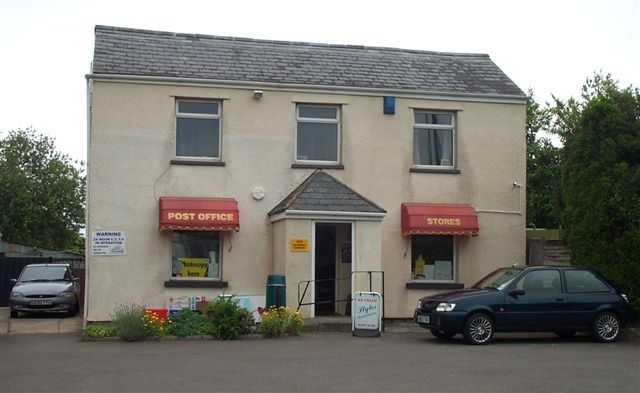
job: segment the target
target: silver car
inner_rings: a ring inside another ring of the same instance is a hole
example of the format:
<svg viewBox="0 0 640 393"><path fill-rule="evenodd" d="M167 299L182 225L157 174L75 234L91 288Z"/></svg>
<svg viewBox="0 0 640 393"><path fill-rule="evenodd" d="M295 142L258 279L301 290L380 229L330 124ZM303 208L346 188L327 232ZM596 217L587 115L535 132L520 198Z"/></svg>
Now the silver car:
<svg viewBox="0 0 640 393"><path fill-rule="evenodd" d="M11 317L18 317L20 312L64 312L74 316L79 310L80 289L79 279L73 276L70 266L66 264L31 264L25 266L18 279L11 279L15 284L10 294L9 303L11 311Z"/></svg>

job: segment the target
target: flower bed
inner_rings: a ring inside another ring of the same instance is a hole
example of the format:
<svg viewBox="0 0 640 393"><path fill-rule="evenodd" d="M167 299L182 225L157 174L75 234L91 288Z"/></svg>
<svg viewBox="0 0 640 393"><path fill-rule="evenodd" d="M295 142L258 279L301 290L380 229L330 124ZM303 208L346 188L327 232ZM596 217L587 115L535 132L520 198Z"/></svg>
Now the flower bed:
<svg viewBox="0 0 640 393"><path fill-rule="evenodd" d="M83 333L83 337L88 340L97 340L117 338L127 341L157 340L189 337L202 339L209 338L223 340L231 340L236 339L243 335L256 332L256 325L250 312L239 306L237 300L233 297L220 297L211 303L202 313L186 309L167 315L167 309L148 309L134 304L124 305L119 305L116 309L111 323L94 324L87 326Z"/></svg>

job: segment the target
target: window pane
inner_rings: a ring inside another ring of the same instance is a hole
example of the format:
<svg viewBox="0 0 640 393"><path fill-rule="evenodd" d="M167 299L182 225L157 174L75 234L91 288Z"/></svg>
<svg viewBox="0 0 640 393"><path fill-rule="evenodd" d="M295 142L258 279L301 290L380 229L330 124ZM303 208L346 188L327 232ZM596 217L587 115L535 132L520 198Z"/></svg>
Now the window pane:
<svg viewBox="0 0 640 393"><path fill-rule="evenodd" d="M414 128L414 164L419 165L453 166L453 130L441 130Z"/></svg>
<svg viewBox="0 0 640 393"><path fill-rule="evenodd" d="M448 280L450 281L454 279L453 264L453 236L427 235L413 235L411 240L412 274L412 279L439 280Z"/></svg>
<svg viewBox="0 0 640 393"><path fill-rule="evenodd" d="M609 287L591 272L584 270L567 270L565 273L567 288L567 292L572 293L597 292L609 292Z"/></svg>
<svg viewBox="0 0 640 393"><path fill-rule="evenodd" d="M331 119L337 119L337 107L326 107L304 106L299 106L299 117L304 118Z"/></svg>
<svg viewBox="0 0 640 393"><path fill-rule="evenodd" d="M337 148L338 144L338 124L314 123L298 122L297 147L297 160L304 160L331 161L338 161L338 156Z"/></svg>
<svg viewBox="0 0 640 393"><path fill-rule="evenodd" d="M178 106L178 112L181 113L203 114L207 114L218 115L218 103L212 102L199 102L183 101L179 101Z"/></svg>
<svg viewBox="0 0 640 393"><path fill-rule="evenodd" d="M176 156L199 157L206 157L215 158L219 157L219 119L206 119L178 118L176 129Z"/></svg>
<svg viewBox="0 0 640 393"><path fill-rule="evenodd" d="M560 272L557 270L543 270L539 271L534 271L527 274L516 284L515 288L524 290L526 295L538 295L559 294L561 293Z"/></svg>
<svg viewBox="0 0 640 393"><path fill-rule="evenodd" d="M172 277L179 277L220 278L220 232L187 232L173 231L172 236Z"/></svg>
<svg viewBox="0 0 640 393"><path fill-rule="evenodd" d="M448 125L452 125L452 114L441 114L421 112L415 112L414 116L416 124L429 124Z"/></svg>

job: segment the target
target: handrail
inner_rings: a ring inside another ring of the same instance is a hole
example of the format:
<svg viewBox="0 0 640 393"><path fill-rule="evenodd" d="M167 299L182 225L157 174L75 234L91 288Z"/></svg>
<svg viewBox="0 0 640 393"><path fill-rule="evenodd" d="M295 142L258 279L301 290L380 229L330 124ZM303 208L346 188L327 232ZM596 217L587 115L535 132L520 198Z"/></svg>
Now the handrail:
<svg viewBox="0 0 640 393"><path fill-rule="evenodd" d="M297 311L299 311L301 306L305 305L326 304L346 302L350 302L352 298L350 293L348 298L344 299L337 299L317 302L315 301L303 303L303 301L307 293L310 283L327 282L335 282L343 280L352 279L355 274L369 274L369 291L373 291L373 274L381 274L381 283L382 289L380 294L382 299L382 319L384 319L386 310L385 303L385 298L384 294L385 290L384 271L380 270L377 271L354 271L347 277L332 279L309 280L299 281L298 284L298 302ZM305 284L302 296L300 296L301 284Z"/></svg>
<svg viewBox="0 0 640 393"><path fill-rule="evenodd" d="M308 280L298 282L298 302L297 311L299 311L300 307L304 305L327 304L343 302L347 302L351 300L350 298L341 299L337 299L317 302L315 301L307 303L302 302L308 290L309 286L313 281L313 283L324 282L335 282L343 280L350 280L351 276L346 277L333 279ZM300 296L300 291L302 283L306 283L302 296Z"/></svg>

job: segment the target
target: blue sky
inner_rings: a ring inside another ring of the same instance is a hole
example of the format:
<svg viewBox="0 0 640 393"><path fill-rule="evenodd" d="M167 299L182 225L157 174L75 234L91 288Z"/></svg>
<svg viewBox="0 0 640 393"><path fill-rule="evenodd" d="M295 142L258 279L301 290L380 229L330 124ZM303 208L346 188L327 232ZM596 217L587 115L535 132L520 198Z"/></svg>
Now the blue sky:
<svg viewBox="0 0 640 393"><path fill-rule="evenodd" d="M38 131L56 138L56 148L77 160L86 160L86 75L90 70L93 47L93 29L96 24L177 32L297 41L394 47L435 51L485 53L523 90L533 89L538 101L550 100L550 93L562 98L578 95L586 79L601 70L619 80L622 86L640 86L640 0L542 0L525 2L498 0L421 1L397 0L342 1L326 0L320 3L304 1L267 1L127 0L0 0L0 138L10 130L32 126Z"/></svg>

